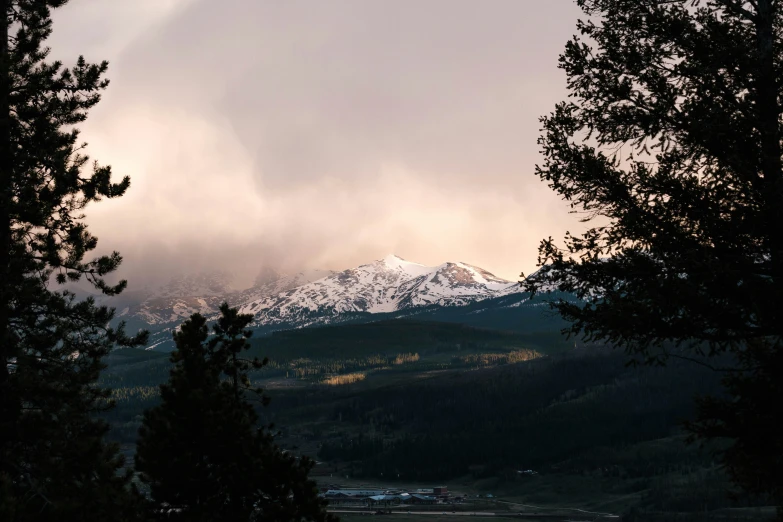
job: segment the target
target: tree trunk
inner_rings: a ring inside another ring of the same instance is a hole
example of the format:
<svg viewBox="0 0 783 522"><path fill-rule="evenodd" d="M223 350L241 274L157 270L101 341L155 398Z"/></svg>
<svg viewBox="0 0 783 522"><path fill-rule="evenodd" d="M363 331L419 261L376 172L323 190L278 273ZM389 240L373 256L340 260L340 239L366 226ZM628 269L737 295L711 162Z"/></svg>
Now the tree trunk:
<svg viewBox="0 0 783 522"><path fill-rule="evenodd" d="M232 353L233 371L233 385L234 389L235 397L238 401L239 397L238 374L236 358L237 358L236 352Z"/></svg>
<svg viewBox="0 0 783 522"><path fill-rule="evenodd" d="M783 298L783 174L781 162L780 107L778 96L778 87L775 69L775 29L774 24L777 13L780 8L774 0L758 0L756 25L758 61L757 94L759 125L762 152L761 167L764 180L764 208L766 233L769 240L774 294L778 304ZM778 305L772 312L769 324L779 325L783 322L782 307ZM783 521L783 510L778 509L778 520ZM775 500L780 503L783 499L778 496Z"/></svg>
<svg viewBox="0 0 783 522"><path fill-rule="evenodd" d="M13 414L13 400L11 396L10 379L8 364L11 352L9 331L10 281L11 228L10 215L12 172L10 134L10 118L9 97L10 85L8 43L9 36L8 17L10 0L0 0L0 10L3 20L0 26L0 473L6 470L8 443L15 421Z"/></svg>
<svg viewBox="0 0 783 522"><path fill-rule="evenodd" d="M757 92L757 106L761 144L761 167L764 178L764 209L766 230L763 234L768 234L770 251L774 291L778 299L783 299L783 175L781 163L781 151L779 118L780 112L777 80L775 70L775 43L774 20L779 7L773 4L773 0L758 0L756 24L758 61ZM773 320L779 323L781 319L779 309Z"/></svg>

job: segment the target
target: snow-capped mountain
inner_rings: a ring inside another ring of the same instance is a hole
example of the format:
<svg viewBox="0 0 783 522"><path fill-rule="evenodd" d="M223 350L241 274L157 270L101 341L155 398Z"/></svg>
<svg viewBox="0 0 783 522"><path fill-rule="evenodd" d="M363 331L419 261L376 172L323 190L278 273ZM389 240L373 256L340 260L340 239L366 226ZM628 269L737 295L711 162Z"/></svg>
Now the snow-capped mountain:
<svg viewBox="0 0 783 522"><path fill-rule="evenodd" d="M519 283L499 278L483 269L462 262L449 262L436 266L425 266L390 255L383 259L340 272L325 270L310 270L289 274L267 269L260 274L251 288L238 291L231 288L229 275L221 272L203 273L179 277L164 286L125 293L115 301L105 303L117 307L118 319L127 321L129 330L144 328L152 333L152 344L170 343L171 331L195 312L214 320L223 301L255 316L252 326L269 330L335 323L356 319L357 315L378 314L384 316L414 313L434 307L457 307L520 292Z"/></svg>
<svg viewBox="0 0 783 522"><path fill-rule="evenodd" d="M391 255L381 260L327 276L275 295L268 295L241 305L240 312L254 314L256 326L280 324L303 326L340 321L340 315L359 312L385 313L432 305L449 306L458 306L519 291L518 283L501 279L483 269L464 263L449 262L432 267L406 261L395 255Z"/></svg>
<svg viewBox="0 0 783 522"><path fill-rule="evenodd" d="M118 309L118 316L123 319L133 319L150 326L166 325L172 323L180 323L196 312L208 317L217 313L221 304L227 302L233 306L240 306L245 303L280 293L335 273L327 270L311 270L290 274L281 273L271 269L265 269L256 279L255 284L250 288L239 291L232 288L230 276L224 272L205 272L177 277L162 287L153 289L148 288L130 293L119 303L115 305Z"/></svg>

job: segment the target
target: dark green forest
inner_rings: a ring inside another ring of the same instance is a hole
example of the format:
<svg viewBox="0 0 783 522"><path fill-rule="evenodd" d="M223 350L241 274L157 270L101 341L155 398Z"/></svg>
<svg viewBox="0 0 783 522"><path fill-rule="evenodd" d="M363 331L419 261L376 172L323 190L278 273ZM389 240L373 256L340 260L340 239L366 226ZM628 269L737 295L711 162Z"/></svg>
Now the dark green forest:
<svg viewBox="0 0 783 522"><path fill-rule="evenodd" d="M253 382L265 387L272 400L268 406L257 408L263 422L277 426L281 445L312 456L321 462L316 471L387 482L438 482L466 477L476 481L524 488L525 478L517 471L533 469L543 476L599 476L609 481L604 494L639 496L648 508L679 510L732 507L764 503L763 499L742 496L734 502L725 495L731 487L712 454L717 445L686 444L681 423L693 416L695 395L721 395L720 374L689 361L673 361L664 367L630 367L624 354L595 346L568 349L564 339L547 354L526 347L531 336L444 323L400 320L371 324L349 325L282 332L252 341L251 354L270 356L270 364L251 375ZM170 364L165 354L131 349L112 352L103 379L112 389L118 405L105 415L112 425L111 437L125 444L133 444L143 411L160 403L156 382L165 379ZM344 385L326 384L328 376L363 374L363 379ZM540 335L538 347L551 333Z"/></svg>
<svg viewBox="0 0 783 522"><path fill-rule="evenodd" d="M716 376L684 366L629 373L621 357L609 355L587 355L515 365L433 379L421 384L372 390L338 402L332 409L332 420L355 424L360 431L326 439L318 457L358 462L358 472L371 476L397 476L401 478L436 480L471 472L489 475L524 469L548 470L562 462L574 472L602 465L601 459L589 457L603 448L622 448L643 441L667 437L676 433L679 423L691 415L693 394L719 391ZM648 476L652 473L642 461L619 472L630 478ZM278 396L279 408L285 408L286 396ZM397 437L389 436L399 430L405 434Z"/></svg>
<svg viewBox="0 0 783 522"><path fill-rule="evenodd" d="M407 374L461 368L479 368L539 357L543 354L530 346L546 345L553 332L526 334L472 328L457 324L402 320L383 322L277 332L267 337L251 338L248 356L268 357L269 361L264 368L251 374L253 379L261 384L270 379L282 379L291 383L304 383L317 386L325 378L359 372L371 372L405 378ZM168 378L170 364L167 353L130 349L113 351L106 359L108 367L102 374L101 383L111 389L118 406L105 414L112 421L115 437L124 442L133 442L141 413L157 401L158 385ZM560 343L551 350L562 350L568 343ZM276 398L280 392L275 390Z"/></svg>

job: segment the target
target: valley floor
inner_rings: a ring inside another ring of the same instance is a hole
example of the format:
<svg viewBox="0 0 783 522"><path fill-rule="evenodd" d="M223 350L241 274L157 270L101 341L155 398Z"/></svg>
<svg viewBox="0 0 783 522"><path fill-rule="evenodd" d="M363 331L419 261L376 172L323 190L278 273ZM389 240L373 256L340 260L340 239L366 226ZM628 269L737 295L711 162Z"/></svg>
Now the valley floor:
<svg viewBox="0 0 783 522"><path fill-rule="evenodd" d="M467 501L459 503L441 503L430 506L393 506L382 510L391 512L382 519L415 521L436 520L459 520L463 516L490 519L515 519L564 522L617 520L643 522L689 521L698 522L741 522L773 520L775 516L775 507L718 508L703 512L653 511L638 508L651 491L644 491L628 494L614 494L609 491L623 485L621 480L563 473L532 477L525 481L513 483L501 483L495 480L478 480L468 477L437 483L447 487L452 496L464 496ZM334 487L361 489L396 489L411 490L432 487L433 483L381 482L346 478L324 473L324 463L314 468L314 477L321 488ZM334 506L329 509L339 514L342 520L355 520L378 512L378 508Z"/></svg>

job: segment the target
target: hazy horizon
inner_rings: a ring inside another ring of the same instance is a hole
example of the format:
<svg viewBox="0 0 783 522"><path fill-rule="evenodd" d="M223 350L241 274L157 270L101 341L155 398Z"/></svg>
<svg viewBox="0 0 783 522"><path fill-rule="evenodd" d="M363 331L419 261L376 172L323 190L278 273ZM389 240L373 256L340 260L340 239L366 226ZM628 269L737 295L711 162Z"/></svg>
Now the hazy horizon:
<svg viewBox="0 0 783 522"><path fill-rule="evenodd" d="M119 275L138 287L184 273L221 269L236 275L236 287L247 286L262 267L345 269L393 254L426 265L462 260L510 280L535 269L538 241L581 227L566 205L533 174L538 155L539 118L566 97L565 77L557 68L557 57L572 34L580 11L571 0L529 3L507 0L484 2L442 0L408 3L386 1L336 0L329 2L227 0L218 4L204 0L74 0L55 13L52 56L70 65L80 53L91 61L109 60L111 85L82 128L92 159L112 166L117 176L129 174L133 183L126 197L88 207L88 221L103 250L119 250L126 259Z"/></svg>
<svg viewBox="0 0 783 522"><path fill-rule="evenodd" d="M450 263L460 263L481 267L464 260L444 260L440 263L428 265L390 253L382 258L366 260L355 265L335 267L319 267L299 269L291 267L268 265L264 267L254 276L254 280L246 280L218 267L197 269L177 274L168 274L168 279L158 278L145 281L137 281L133 284L129 284L128 288L122 295L131 294L140 290L145 296L149 292L171 283L175 283L177 279L184 278L208 276L217 276L228 281L231 291L240 291L248 289L259 283L258 279L270 278L269 269L279 277L293 276L301 272L315 273L324 272L323 277L329 277L328 272L337 273L367 265L382 262L387 256L395 256L412 263L434 268ZM97 291L93 289L91 285L84 280L75 284L69 283L70 288L77 289L81 292L93 295L98 295ZM520 281L518 276L507 279L511 282ZM496 276L491 270L486 270ZM118 276L111 279L118 280ZM530 275L530 271L524 275Z"/></svg>

